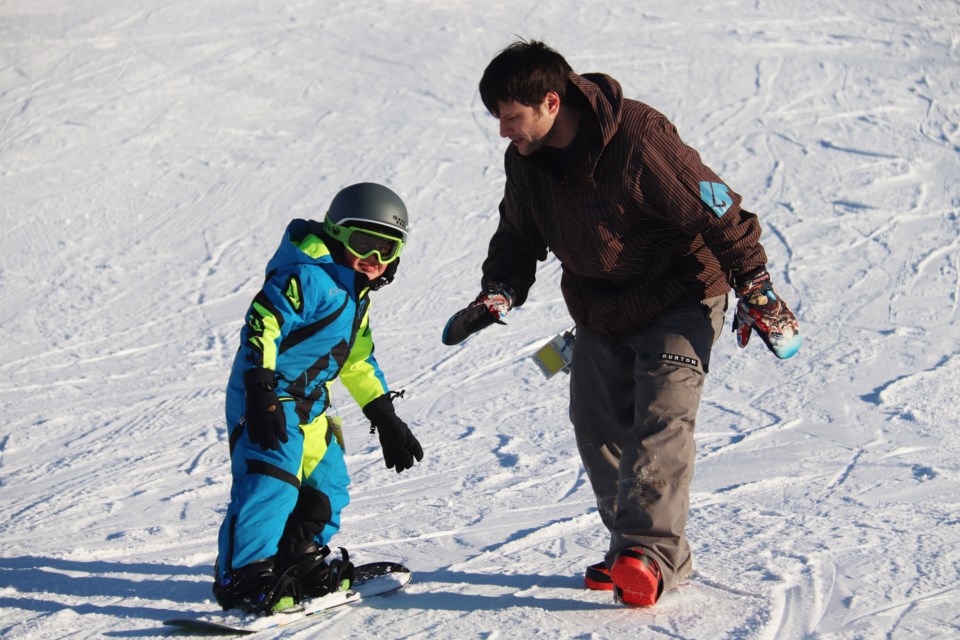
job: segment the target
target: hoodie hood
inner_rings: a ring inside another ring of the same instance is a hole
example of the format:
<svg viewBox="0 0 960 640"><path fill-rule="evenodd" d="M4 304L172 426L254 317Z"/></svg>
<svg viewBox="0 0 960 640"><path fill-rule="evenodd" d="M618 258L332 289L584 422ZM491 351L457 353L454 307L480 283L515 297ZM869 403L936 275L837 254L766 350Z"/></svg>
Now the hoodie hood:
<svg viewBox="0 0 960 640"><path fill-rule="evenodd" d="M571 73L569 78L570 88L580 94L579 100L573 100L580 103L584 112L581 116L591 118L599 135L594 134L591 142L587 144L581 164L563 181L571 188L595 188L594 173L603 151L619 130L624 102L621 85L613 78L604 74L594 73L579 75Z"/></svg>
<svg viewBox="0 0 960 640"><path fill-rule="evenodd" d="M335 262L332 254L324 239L322 225L315 221L295 219L288 224L281 242L275 253L268 263L266 269L270 273L286 266L297 264L312 264L331 265Z"/></svg>
<svg viewBox="0 0 960 640"><path fill-rule="evenodd" d="M577 91L583 95L595 117L601 133L602 145L606 146L617 132L620 126L624 100L621 86L618 81L607 75L599 73L589 73L584 75L570 74L570 82Z"/></svg>

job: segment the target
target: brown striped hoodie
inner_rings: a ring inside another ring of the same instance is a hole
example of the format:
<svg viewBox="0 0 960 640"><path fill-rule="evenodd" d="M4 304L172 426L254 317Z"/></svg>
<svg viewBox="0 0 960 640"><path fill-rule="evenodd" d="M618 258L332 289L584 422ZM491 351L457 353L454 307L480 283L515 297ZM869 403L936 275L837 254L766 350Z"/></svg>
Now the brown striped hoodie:
<svg viewBox="0 0 960 640"><path fill-rule="evenodd" d="M522 305L535 279L536 263L552 251L562 264L561 289L569 311L576 324L603 335L627 335L652 323L660 314L676 306L728 293L732 274L745 273L766 263L757 216L739 207L742 199L700 160L699 154L681 141L676 129L663 114L640 102L624 98L618 81L603 74L571 74L566 100L581 109L580 127L571 149L564 150L568 162L557 162L548 149L523 158L512 144L505 153L506 187L499 207L500 219L483 264L483 286L501 282L515 290L514 306Z"/></svg>

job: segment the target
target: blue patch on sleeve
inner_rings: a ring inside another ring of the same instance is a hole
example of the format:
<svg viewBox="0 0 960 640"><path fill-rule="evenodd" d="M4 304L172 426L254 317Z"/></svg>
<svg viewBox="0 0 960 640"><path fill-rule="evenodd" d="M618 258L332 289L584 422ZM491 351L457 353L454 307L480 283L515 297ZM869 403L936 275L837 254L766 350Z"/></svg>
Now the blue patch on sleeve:
<svg viewBox="0 0 960 640"><path fill-rule="evenodd" d="M717 217L722 217L733 203L733 201L728 188L725 184L702 181L700 184L700 196L702 201L710 207Z"/></svg>

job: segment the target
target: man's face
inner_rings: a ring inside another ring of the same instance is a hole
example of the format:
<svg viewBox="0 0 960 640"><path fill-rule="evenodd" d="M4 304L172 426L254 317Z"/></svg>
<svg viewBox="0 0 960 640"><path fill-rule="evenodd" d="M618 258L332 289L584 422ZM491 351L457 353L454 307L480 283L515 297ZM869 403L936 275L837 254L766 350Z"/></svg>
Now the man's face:
<svg viewBox="0 0 960 640"><path fill-rule="evenodd" d="M514 101L506 102L500 101L498 107L499 135L504 138L509 138L516 147L520 155L528 156L539 150L544 146L556 118L559 100L555 107L549 95L542 103L535 106L530 106Z"/></svg>

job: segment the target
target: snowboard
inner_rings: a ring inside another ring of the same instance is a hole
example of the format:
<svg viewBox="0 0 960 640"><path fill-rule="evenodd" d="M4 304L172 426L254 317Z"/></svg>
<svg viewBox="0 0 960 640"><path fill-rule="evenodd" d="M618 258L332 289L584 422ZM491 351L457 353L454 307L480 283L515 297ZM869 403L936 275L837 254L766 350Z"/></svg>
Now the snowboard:
<svg viewBox="0 0 960 640"><path fill-rule="evenodd" d="M390 562L376 562L355 566L355 578L350 590L331 593L320 597L304 599L297 607L267 616L259 616L231 611L223 611L199 614L194 617L179 618L167 620L162 624L186 630L238 635L255 633L269 629L277 629L319 616L335 608L361 601L365 599L399 590L411 581L412 573L401 564Z"/></svg>

